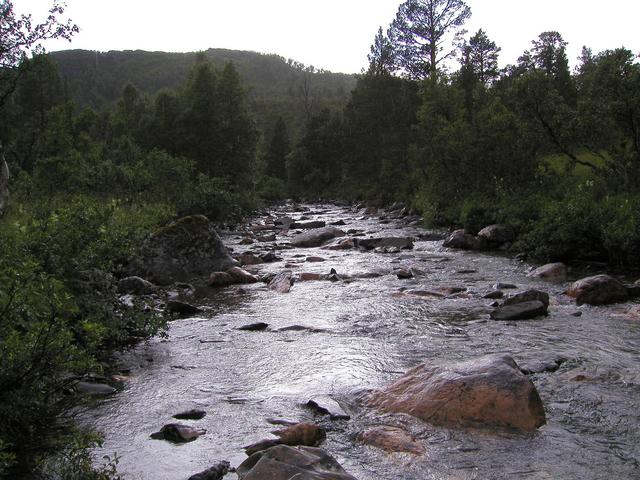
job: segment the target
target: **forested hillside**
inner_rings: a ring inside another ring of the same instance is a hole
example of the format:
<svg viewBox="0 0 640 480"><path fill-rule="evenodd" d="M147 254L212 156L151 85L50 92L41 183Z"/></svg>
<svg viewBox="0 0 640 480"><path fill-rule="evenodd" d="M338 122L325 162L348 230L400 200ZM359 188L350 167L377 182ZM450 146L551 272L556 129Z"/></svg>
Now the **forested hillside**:
<svg viewBox="0 0 640 480"><path fill-rule="evenodd" d="M202 53L217 67L222 69L227 62L232 62L238 71L248 94L249 103L260 127L266 128L274 123L276 116L283 116L296 132L304 126L307 116L324 108L335 108L343 106L355 84L355 76L329 72L272 54L222 49L210 49ZM113 104L120 96L125 86L130 83L143 93L152 95L163 89L175 89L184 83L197 54L136 51L118 51L100 52L80 50L54 52L48 55L57 65L68 97L81 107L87 106L100 110Z"/></svg>

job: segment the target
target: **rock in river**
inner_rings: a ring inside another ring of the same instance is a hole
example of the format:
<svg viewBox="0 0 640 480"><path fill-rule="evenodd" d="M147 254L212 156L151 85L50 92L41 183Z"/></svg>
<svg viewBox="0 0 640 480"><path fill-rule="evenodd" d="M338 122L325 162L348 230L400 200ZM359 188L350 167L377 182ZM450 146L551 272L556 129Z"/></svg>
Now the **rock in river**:
<svg viewBox="0 0 640 480"><path fill-rule="evenodd" d="M168 300L164 309L168 312L181 316L186 316L195 315L203 311L200 308L187 303L176 300Z"/></svg>
<svg viewBox="0 0 640 480"><path fill-rule="evenodd" d="M171 423L163 426L160 431L151 434L151 438L167 440L176 443L190 442L195 440L200 436L207 432L202 429L198 429L190 426L177 423Z"/></svg>
<svg viewBox="0 0 640 480"><path fill-rule="evenodd" d="M230 471L230 463L226 461L222 461L212 467L191 476L188 480L222 480L225 475Z"/></svg>
<svg viewBox="0 0 640 480"><path fill-rule="evenodd" d="M284 445L277 445L266 450L253 454L237 467L238 480L357 480L352 476L348 474L337 461L320 448L308 447L292 447Z"/></svg>
<svg viewBox="0 0 640 480"><path fill-rule="evenodd" d="M186 281L194 277L199 277L207 275L213 271L224 271L238 263L231 257L217 234L212 223L203 215L194 215L182 218L160 229L144 242L141 248L140 260L132 264L132 269L148 280L160 285L166 285L178 281Z"/></svg>
<svg viewBox="0 0 640 480"><path fill-rule="evenodd" d="M571 297L575 297L577 305L587 304L594 305L601 305L626 301L629 297L629 293L626 287L618 280L608 275L602 274L581 279L572 284L566 293Z"/></svg>
<svg viewBox="0 0 640 480"><path fill-rule="evenodd" d="M354 242L357 247L370 250L382 247L388 248L389 247L395 247L399 249L412 249L414 245L413 243L413 239L409 237L383 237L380 238L355 239Z"/></svg>
<svg viewBox="0 0 640 480"><path fill-rule="evenodd" d="M499 224L493 224L484 228L478 232L478 237L483 238L491 245L500 245L511 242L515 239L515 234L512 228L507 225Z"/></svg>
<svg viewBox="0 0 640 480"><path fill-rule="evenodd" d="M328 414L331 419L343 419L347 420L351 418L336 401L327 395L319 395L314 397L307 402L307 406L323 414Z"/></svg>
<svg viewBox="0 0 640 480"><path fill-rule="evenodd" d="M493 320L500 320L504 321L513 320L527 320L546 315L547 313L547 308L544 303L538 300L533 300L516 303L511 305L504 305L495 309L490 315Z"/></svg>
<svg viewBox="0 0 640 480"><path fill-rule="evenodd" d="M289 269L279 273L268 283L268 288L279 293L289 293L290 289L293 284L293 280L292 273Z"/></svg>
<svg viewBox="0 0 640 480"><path fill-rule="evenodd" d="M378 426L365 431L360 434L358 438L362 443L390 452L405 452L420 455L425 453L425 449L423 445L415 440L405 431L399 428L390 426Z"/></svg>
<svg viewBox="0 0 640 480"><path fill-rule="evenodd" d="M433 365L421 364L408 372L394 383L382 389L371 392L366 401L368 405L388 412L409 414L433 424L449 426L492 426L509 427L529 431L536 429L546 422L543 405L533 383L522 373L513 359L507 355L491 355L482 358L461 362L442 365Z"/></svg>
<svg viewBox="0 0 640 480"><path fill-rule="evenodd" d="M314 229L296 235L291 239L290 244L295 247L316 247L320 246L327 241L337 237L345 236L345 233L341 230L332 226L326 226L326 227Z"/></svg>
<svg viewBox="0 0 640 480"><path fill-rule="evenodd" d="M510 296L503 302L503 306L514 305L520 303L532 301L536 300L542 302L546 309L549 305L549 297L548 293L537 290L527 290L527 291L518 293Z"/></svg>
<svg viewBox="0 0 640 480"><path fill-rule="evenodd" d="M539 278L546 281L553 282L562 282L566 280L567 274L567 269L565 264L560 262L552 263L541 266L530 272L527 276L531 278Z"/></svg>
<svg viewBox="0 0 640 480"><path fill-rule="evenodd" d="M462 229L453 231L446 239L443 244L444 247L449 248L467 250L482 250L486 248L487 244L486 240L482 237L480 237L467 233Z"/></svg>
<svg viewBox="0 0 640 480"><path fill-rule="evenodd" d="M326 433L325 429L317 425L310 423L299 423L286 428L272 431L271 433L279 438L275 439L266 439L245 447L244 447L246 455L252 455L257 452L264 450L276 445L301 446L319 446L326 438Z"/></svg>
<svg viewBox="0 0 640 480"><path fill-rule="evenodd" d="M173 418L184 420L200 420L206 416L206 412L202 410L198 409L192 409L190 410L184 411L177 414L173 415Z"/></svg>

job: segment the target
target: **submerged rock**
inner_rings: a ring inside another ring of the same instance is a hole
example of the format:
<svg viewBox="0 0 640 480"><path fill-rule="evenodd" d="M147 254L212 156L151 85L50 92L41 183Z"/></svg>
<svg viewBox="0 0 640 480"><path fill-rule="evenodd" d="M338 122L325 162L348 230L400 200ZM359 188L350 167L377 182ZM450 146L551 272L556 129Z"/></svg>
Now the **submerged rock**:
<svg viewBox="0 0 640 480"><path fill-rule="evenodd" d="M321 228L313 229L295 236L291 239L290 244L295 247L300 247L304 248L321 246L323 244L327 241L337 237L341 237L345 235L344 231L332 226L328 226Z"/></svg>
<svg viewBox="0 0 640 480"><path fill-rule="evenodd" d="M271 433L279 438L275 439L267 439L260 441L248 446L244 447L245 453L249 456L277 445L300 446L319 446L326 438L326 433L325 429L317 425L309 423L300 423L286 428L272 431Z"/></svg>
<svg viewBox="0 0 640 480"><path fill-rule="evenodd" d="M108 385L99 383L79 381L80 382L75 383L75 388L77 392L82 394L94 396L103 396L112 394L116 392L116 389Z"/></svg>
<svg viewBox="0 0 640 480"><path fill-rule="evenodd" d="M490 316L494 320L499 320L503 321L512 320L527 320L546 315L547 313L547 308L544 303L538 300L520 302L510 305L504 305L491 312Z"/></svg>
<svg viewBox="0 0 640 480"><path fill-rule="evenodd" d="M602 274L581 279L572 284L566 293L571 297L575 297L577 305L587 304L594 305L600 305L627 301L629 297L629 293L626 287L618 280L608 275Z"/></svg>
<svg viewBox="0 0 640 480"><path fill-rule="evenodd" d="M181 443L190 442L195 440L206 432L206 430L195 428L187 425L176 423L172 423L163 426L160 431L151 434L151 438L165 440L177 443Z"/></svg>
<svg viewBox="0 0 640 480"><path fill-rule="evenodd" d="M520 303L532 301L536 300L542 302L547 309L549 305L549 297L548 293L537 290L530 290L512 295L505 299L503 303L504 306L514 305Z"/></svg>
<svg viewBox="0 0 640 480"><path fill-rule="evenodd" d="M238 330L249 331L263 331L267 329L269 325L269 324L262 322L255 322L257 323L253 323L238 327Z"/></svg>
<svg viewBox="0 0 640 480"><path fill-rule="evenodd" d="M312 447L294 447L283 445L277 445L266 450L253 454L237 467L238 480L356 480L354 476L349 475L333 457L329 456L323 449Z"/></svg>
<svg viewBox="0 0 640 480"><path fill-rule="evenodd" d="M322 414L329 415L330 418L335 420L342 419L347 420L351 418L344 410L339 403L327 395L319 395L314 397L307 402L307 406Z"/></svg>
<svg viewBox="0 0 640 480"><path fill-rule="evenodd" d="M200 420L206 416L206 412L202 410L196 409L192 409L190 410L184 411L177 414L173 415L173 418L184 420Z"/></svg>
<svg viewBox="0 0 640 480"><path fill-rule="evenodd" d="M374 447L390 452L405 452L420 455L425 454L425 449L423 445L412 438L410 434L400 428L389 426L380 426L372 428L361 433L358 438L361 442Z"/></svg>
<svg viewBox="0 0 640 480"><path fill-rule="evenodd" d="M413 238L409 237L383 237L379 238L355 239L354 242L357 247L369 250L380 248L390 248L394 247L398 249L412 249L414 245L413 242Z"/></svg>
<svg viewBox="0 0 640 480"><path fill-rule="evenodd" d="M295 222L289 226L292 229L314 229L321 228L326 226L326 223L323 221L311 221L307 222Z"/></svg>
<svg viewBox="0 0 640 480"><path fill-rule="evenodd" d="M529 431L544 425L546 421L543 405L533 383L522 373L514 360L509 355L491 355L477 359L442 365L433 365L421 364L408 372L394 383L380 390L373 391L366 400L367 405L392 413L406 413L433 424L449 426L490 426L509 427Z"/></svg>
<svg viewBox="0 0 640 480"><path fill-rule="evenodd" d="M165 309L167 312L182 316L194 315L203 311L200 308L187 303L176 300L169 300L166 304Z"/></svg>
<svg viewBox="0 0 640 480"><path fill-rule="evenodd" d="M231 470L230 463L227 461L222 461L212 467L191 476L188 480L222 480L225 475Z"/></svg>

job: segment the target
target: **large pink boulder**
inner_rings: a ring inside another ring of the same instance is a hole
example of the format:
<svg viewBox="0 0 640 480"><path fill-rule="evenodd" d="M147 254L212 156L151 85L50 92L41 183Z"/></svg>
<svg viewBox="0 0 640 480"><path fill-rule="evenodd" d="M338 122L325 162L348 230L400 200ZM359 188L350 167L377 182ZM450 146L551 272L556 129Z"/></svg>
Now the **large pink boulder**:
<svg viewBox="0 0 640 480"><path fill-rule="evenodd" d="M629 291L620 281L608 275L602 274L584 278L573 283L567 291L567 295L575 298L577 305L587 304L594 305L600 305L627 301L629 297Z"/></svg>
<svg viewBox="0 0 640 480"><path fill-rule="evenodd" d="M492 426L507 427L530 431L544 425L546 421L543 405L535 387L529 378L522 373L513 359L508 355L492 355L477 359L444 365L433 365L421 364L408 372L394 383L380 390L376 390L369 394L366 403L370 406L390 413L406 413L433 424L449 426Z"/></svg>

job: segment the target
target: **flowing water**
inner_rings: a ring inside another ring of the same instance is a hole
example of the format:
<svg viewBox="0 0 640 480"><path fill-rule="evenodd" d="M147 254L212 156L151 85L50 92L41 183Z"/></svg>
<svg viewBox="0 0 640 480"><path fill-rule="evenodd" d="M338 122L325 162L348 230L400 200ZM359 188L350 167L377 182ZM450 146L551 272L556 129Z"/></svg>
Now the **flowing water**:
<svg viewBox="0 0 640 480"><path fill-rule="evenodd" d="M330 251L319 248L277 250L284 261L257 266L260 273L281 272L286 262L295 263L294 273L309 272L348 274L376 271L385 272L382 277L349 281L298 281L287 295L270 291L262 284L211 290L189 301L203 306L204 314L172 322L167 339L155 339L122 356L120 362L131 369L132 381L89 413L88 421L106 436L101 454L119 454L119 469L130 479L181 480L224 459L236 466L246 458L241 447L270 436L269 418L319 422L327 428L327 442L322 446L359 480L406 479L640 479L640 321L624 313L633 303L610 307L578 307L561 293L568 284L555 285L525 277L529 265L501 255L444 250L441 241L417 240L414 249L395 254L381 254L356 250ZM567 359L558 371L531 375L546 408L547 424L531 435L502 431L434 427L405 415L390 415L364 409L356 400L363 391L385 385L418 363L456 361L498 352L509 352L521 366L536 360ZM537 288L551 293L550 316L538 320L511 322L489 321L490 301L481 298L497 282L515 283L519 290ZM329 205L309 205L304 213L311 219L346 221L343 230L359 229L367 236L418 236L427 232L396 220L381 222L377 216L367 217L346 208ZM412 433L424 446L427 454L387 453L358 442L358 433L376 425L397 425ZM195 442L181 445L150 439L149 435L171 420L172 415L191 407L207 410L206 418L190 423L208 431ZM306 408L304 404L315 394L329 394L351 414L351 420L330 421ZM417 297L401 294L401 288L466 287L466 292L445 298ZM239 246L240 236L228 233L222 240L237 253L256 248L273 248L274 243ZM402 281L391 271L400 267L414 267L425 275ZM269 323L268 331L256 332L237 330L240 326L259 321ZM306 256L321 256L327 261L319 263L304 262ZM303 330L278 331L293 324L309 327ZM285 245L289 237L278 235L275 245Z"/></svg>

